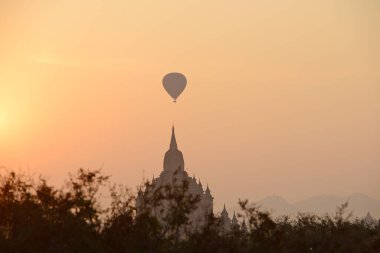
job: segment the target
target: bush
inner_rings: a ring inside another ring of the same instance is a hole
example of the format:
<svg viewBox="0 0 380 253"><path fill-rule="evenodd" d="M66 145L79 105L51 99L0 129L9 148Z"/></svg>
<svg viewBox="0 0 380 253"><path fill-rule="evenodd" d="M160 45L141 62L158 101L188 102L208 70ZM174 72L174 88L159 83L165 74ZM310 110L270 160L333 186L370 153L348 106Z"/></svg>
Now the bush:
<svg viewBox="0 0 380 253"><path fill-rule="evenodd" d="M89 170L79 169L75 175L70 177L63 187L59 189L49 184L42 177L37 180L14 172L0 173L0 251L5 253L50 252L54 253L77 252L203 252L324 252L380 252L380 223L369 226L359 219L353 219L346 211L348 202L338 207L335 217L300 214L294 219L284 216L274 220L268 212L263 211L256 205L245 200L239 200L241 211L238 217L246 221L247 227L240 223L227 231L222 229L222 218L209 214L203 227L193 230L187 215L193 211L199 200L196 196L190 196L186 194L188 186L185 182L163 186L153 194L145 194L145 208L136 215L136 197L124 186L117 186L109 183L109 177L103 175L100 170ZM100 200L100 190L106 188L111 201L104 209ZM158 219L153 214L152 209L164 206L168 210ZM149 182L142 187L149 188Z"/></svg>

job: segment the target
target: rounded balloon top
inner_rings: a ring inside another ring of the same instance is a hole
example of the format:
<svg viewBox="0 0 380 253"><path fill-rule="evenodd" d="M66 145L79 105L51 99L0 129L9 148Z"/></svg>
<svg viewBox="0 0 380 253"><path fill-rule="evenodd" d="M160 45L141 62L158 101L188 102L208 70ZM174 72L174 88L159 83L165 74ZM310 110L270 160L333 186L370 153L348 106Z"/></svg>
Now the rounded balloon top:
<svg viewBox="0 0 380 253"><path fill-rule="evenodd" d="M167 92L174 100L175 103L176 101L176 100L184 90L186 86L187 82L186 78L183 74L179 73L173 72L165 75L162 81L164 87Z"/></svg>

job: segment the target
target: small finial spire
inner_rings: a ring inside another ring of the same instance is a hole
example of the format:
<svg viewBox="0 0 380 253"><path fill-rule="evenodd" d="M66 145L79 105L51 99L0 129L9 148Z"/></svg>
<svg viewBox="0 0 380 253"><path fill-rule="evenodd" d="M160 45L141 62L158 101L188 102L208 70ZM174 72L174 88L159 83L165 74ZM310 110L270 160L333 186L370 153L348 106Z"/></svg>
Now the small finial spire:
<svg viewBox="0 0 380 253"><path fill-rule="evenodd" d="M177 149L177 144L175 136L174 125L173 123L172 129L172 133L170 145L170 149Z"/></svg>
<svg viewBox="0 0 380 253"><path fill-rule="evenodd" d="M228 213L226 209L225 205L224 203L224 207L221 213L222 217L226 217L225 218L227 217L228 219Z"/></svg>
<svg viewBox="0 0 380 253"><path fill-rule="evenodd" d="M234 212L232 220L232 224L234 225L238 225L238 222L235 211Z"/></svg>
<svg viewBox="0 0 380 253"><path fill-rule="evenodd" d="M205 193L206 195L211 196L211 192L209 188L208 183L205 191Z"/></svg>

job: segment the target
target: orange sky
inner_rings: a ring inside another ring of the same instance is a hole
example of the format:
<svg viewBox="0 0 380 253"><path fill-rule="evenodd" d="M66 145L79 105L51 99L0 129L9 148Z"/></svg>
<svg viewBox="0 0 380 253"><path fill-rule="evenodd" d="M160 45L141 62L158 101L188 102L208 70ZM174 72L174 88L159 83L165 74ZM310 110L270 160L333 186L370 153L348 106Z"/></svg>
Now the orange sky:
<svg viewBox="0 0 380 253"><path fill-rule="evenodd" d="M163 156L169 145L170 128L174 120L179 148L183 151L188 172L202 178L202 184L209 183L218 210L223 204L234 205L239 197L248 197L254 201L274 193L292 201L319 194L344 195L359 191L380 200L380 4L378 0L264 1L186 1L48 0L23 1L0 1L0 165L34 174L45 174L52 183L61 183L64 177L77 168L102 168L114 180L135 188L144 175L149 178L161 171ZM188 86L175 105L160 84L163 75L173 71L182 72L188 77Z"/></svg>

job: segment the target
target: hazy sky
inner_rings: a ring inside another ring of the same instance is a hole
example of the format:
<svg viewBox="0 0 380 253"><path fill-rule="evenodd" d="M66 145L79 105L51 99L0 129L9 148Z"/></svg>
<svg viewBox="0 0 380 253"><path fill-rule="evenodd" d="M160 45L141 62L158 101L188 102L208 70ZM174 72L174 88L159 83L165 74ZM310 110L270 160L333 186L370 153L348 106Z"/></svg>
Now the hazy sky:
<svg viewBox="0 0 380 253"><path fill-rule="evenodd" d="M259 1L177 1L75 0L0 0L0 165L32 174L43 173L53 184L61 183L68 173L82 167L95 169L100 167L116 181L136 188L144 176L150 178L162 170L163 156L169 145L171 125L175 122L178 145L184 154L186 171L201 178L203 185L208 183L215 198L216 210L224 203L234 205L240 196L256 200L275 193L293 201L320 194L346 195L359 191L380 200L380 4L379 0ZM183 72L188 78L188 87L175 105L164 91L161 81L166 72Z"/></svg>

